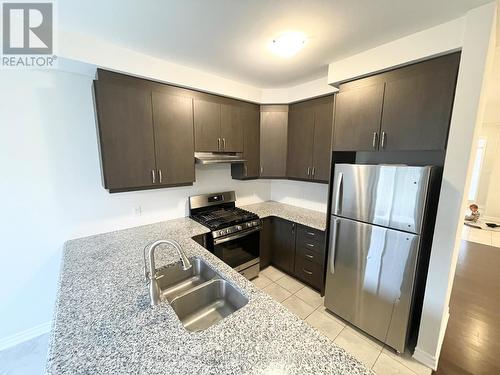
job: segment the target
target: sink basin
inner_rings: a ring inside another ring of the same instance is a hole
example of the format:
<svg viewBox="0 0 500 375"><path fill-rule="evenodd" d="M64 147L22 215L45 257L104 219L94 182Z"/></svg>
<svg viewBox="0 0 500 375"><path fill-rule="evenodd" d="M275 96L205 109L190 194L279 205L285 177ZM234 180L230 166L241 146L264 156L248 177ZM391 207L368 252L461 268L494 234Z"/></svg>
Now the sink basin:
<svg viewBox="0 0 500 375"><path fill-rule="evenodd" d="M169 302L171 302L174 298L199 285L218 276L218 275L209 265L199 258L191 258L190 260L192 267L187 270L182 270L181 262L157 271L157 281L160 291L160 298Z"/></svg>
<svg viewBox="0 0 500 375"><path fill-rule="evenodd" d="M248 299L244 296L226 280L220 279L214 279L172 300L171 305L182 323L187 330L195 332L206 329L244 306L248 303Z"/></svg>

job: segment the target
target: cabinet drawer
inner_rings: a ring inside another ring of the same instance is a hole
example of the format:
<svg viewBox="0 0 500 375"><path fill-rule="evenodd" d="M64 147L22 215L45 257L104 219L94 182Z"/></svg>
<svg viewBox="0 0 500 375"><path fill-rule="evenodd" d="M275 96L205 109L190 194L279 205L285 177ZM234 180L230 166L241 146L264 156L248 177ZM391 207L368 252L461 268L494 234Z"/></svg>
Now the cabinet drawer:
<svg viewBox="0 0 500 375"><path fill-rule="evenodd" d="M324 252L316 251L319 249L313 249L306 246L297 246L296 249L296 256L319 265L322 266L324 265L324 259L325 257Z"/></svg>
<svg viewBox="0 0 500 375"><path fill-rule="evenodd" d="M301 256L297 256L295 263L295 273L298 278L304 281L313 287L317 289L321 289L323 276L323 267L317 263L307 260Z"/></svg>
<svg viewBox="0 0 500 375"><path fill-rule="evenodd" d="M300 225L299 224L297 232L297 247L305 247L320 253L324 253L325 232Z"/></svg>

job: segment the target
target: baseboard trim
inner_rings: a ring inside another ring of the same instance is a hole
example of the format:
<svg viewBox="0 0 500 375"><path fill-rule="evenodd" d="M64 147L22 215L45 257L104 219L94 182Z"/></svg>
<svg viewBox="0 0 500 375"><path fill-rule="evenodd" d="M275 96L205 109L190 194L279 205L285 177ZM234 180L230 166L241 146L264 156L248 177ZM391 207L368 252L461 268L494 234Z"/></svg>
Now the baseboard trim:
<svg viewBox="0 0 500 375"><path fill-rule="evenodd" d="M51 323L50 321L38 325L23 331L17 333L7 337L0 339L0 351L7 349L22 343L30 340L34 338L47 333L50 332L51 327Z"/></svg>
<svg viewBox="0 0 500 375"><path fill-rule="evenodd" d="M418 361L430 368L434 370L438 369L437 368L437 361L435 357L435 356L423 351L417 347L414 351L413 358Z"/></svg>
<svg viewBox="0 0 500 375"><path fill-rule="evenodd" d="M442 328L440 334L439 341L436 354L432 355L421 349L417 346L414 351L413 358L418 361L434 370L437 370L438 362L447 326L450 314L449 307L447 312L442 323Z"/></svg>

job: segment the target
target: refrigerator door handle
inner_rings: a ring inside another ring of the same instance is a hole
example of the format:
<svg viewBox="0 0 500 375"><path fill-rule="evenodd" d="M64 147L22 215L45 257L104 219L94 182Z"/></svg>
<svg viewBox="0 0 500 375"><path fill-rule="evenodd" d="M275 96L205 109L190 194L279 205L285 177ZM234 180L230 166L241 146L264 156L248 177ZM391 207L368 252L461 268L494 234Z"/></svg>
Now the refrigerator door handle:
<svg viewBox="0 0 500 375"><path fill-rule="evenodd" d="M337 176L338 176L336 190L335 198L334 202L334 210L333 214L338 215L341 202L341 190L343 186L343 173L339 172Z"/></svg>
<svg viewBox="0 0 500 375"><path fill-rule="evenodd" d="M336 218L332 220L332 227L330 231L330 247L329 260L329 264L330 274L333 275L335 270L335 257L337 237L338 227L340 220L341 219Z"/></svg>

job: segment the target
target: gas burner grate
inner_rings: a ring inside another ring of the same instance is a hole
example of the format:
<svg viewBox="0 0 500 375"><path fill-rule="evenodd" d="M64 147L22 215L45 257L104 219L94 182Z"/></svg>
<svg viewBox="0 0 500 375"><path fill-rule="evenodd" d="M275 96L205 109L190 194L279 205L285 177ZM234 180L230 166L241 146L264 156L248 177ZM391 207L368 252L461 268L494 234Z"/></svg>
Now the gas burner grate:
<svg viewBox="0 0 500 375"><path fill-rule="evenodd" d="M204 211L204 212L192 215L191 217L202 224L207 226L211 229L214 230L237 224L243 222L257 219L259 217L253 213L247 211L236 207L230 208L219 208L209 211Z"/></svg>

